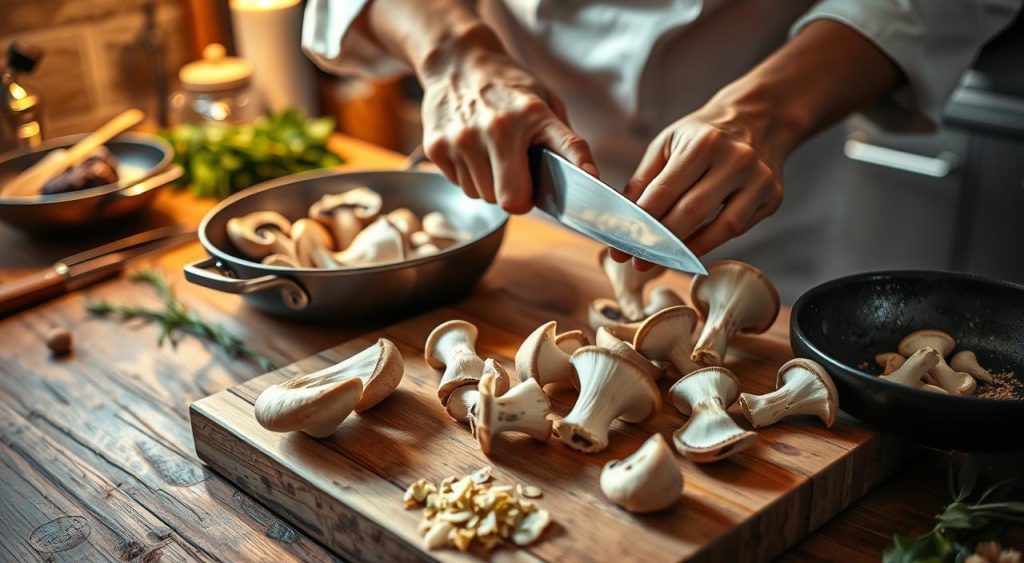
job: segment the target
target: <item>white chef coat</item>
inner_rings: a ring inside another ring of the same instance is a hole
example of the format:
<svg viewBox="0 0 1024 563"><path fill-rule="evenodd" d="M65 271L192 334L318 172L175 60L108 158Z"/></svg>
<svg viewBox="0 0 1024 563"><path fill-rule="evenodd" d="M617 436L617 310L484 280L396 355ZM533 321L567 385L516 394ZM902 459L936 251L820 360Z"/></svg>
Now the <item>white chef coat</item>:
<svg viewBox="0 0 1024 563"><path fill-rule="evenodd" d="M926 130L938 124L946 100L984 43L1009 23L1020 6L1021 0L612 0L478 0L481 16L496 32L511 54L564 100L573 128L590 144L605 182L620 188L627 181L651 139L666 125L700 107L722 87L744 74L807 24L822 17L842 22L871 40L898 65L908 79L906 85L863 113L885 127L909 130ZM815 186L813 161L799 171L805 178L791 181L788 174L796 154L787 165L786 200L779 213L724 248L721 253L755 262L786 287L785 276L798 277L792 289L779 288L790 299L813 279L813 255L822 253L820 246L830 206L828 190ZM408 68L351 25L369 0L308 0L301 43L314 62L329 72L376 77L408 72ZM838 139L831 139L839 153Z"/></svg>

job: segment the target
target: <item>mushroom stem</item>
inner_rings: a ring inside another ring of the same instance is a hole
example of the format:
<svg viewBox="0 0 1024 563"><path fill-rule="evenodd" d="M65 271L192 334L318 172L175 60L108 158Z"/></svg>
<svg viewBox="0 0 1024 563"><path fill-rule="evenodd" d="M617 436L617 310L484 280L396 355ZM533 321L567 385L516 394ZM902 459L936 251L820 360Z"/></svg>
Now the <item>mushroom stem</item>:
<svg viewBox="0 0 1024 563"><path fill-rule="evenodd" d="M776 289L761 271L745 263L734 261L722 261L708 266L708 275L695 277L691 286L691 300L706 320L691 356L692 361L706 365L721 365L727 351L729 341L735 333L760 334L769 329L776 318L780 308L780 300Z"/></svg>
<svg viewBox="0 0 1024 563"><path fill-rule="evenodd" d="M516 370L522 380L534 379L543 387L549 385L556 387L566 387L571 385L572 367L570 363L570 354L562 350L558 344L557 321L549 321L536 329L525 339L517 351L515 358Z"/></svg>
<svg viewBox="0 0 1024 563"><path fill-rule="evenodd" d="M636 513L647 513L669 508L677 502L682 495L683 477L670 448L661 434L654 434L643 443L640 448L624 459L611 461L603 467L600 477L600 486L602 491L611 501L629 511Z"/></svg>
<svg viewBox="0 0 1024 563"><path fill-rule="evenodd" d="M955 354L949 363L951 368L959 372L967 373L976 378L990 384L994 383L994 379L990 371L984 368L980 365L974 352L965 350Z"/></svg>
<svg viewBox="0 0 1024 563"><path fill-rule="evenodd" d="M976 381L968 373L958 372L949 366L941 356L937 365L927 372L936 379L936 384L950 394L965 396L969 396L973 394L976 388Z"/></svg>
<svg viewBox="0 0 1024 563"><path fill-rule="evenodd" d="M689 418L684 425L673 433L673 443L679 453L696 462L711 462L723 459L752 445L756 440L756 433L745 430L737 425L729 415L727 409L739 396L739 384L732 372L722 367L709 367L697 370L677 381L669 391L674 406Z"/></svg>
<svg viewBox="0 0 1024 563"><path fill-rule="evenodd" d="M626 320L631 321L642 320L645 316L643 297L644 286L651 280L660 275L665 271L664 267L655 267L643 272L635 269L630 261L620 263L612 259L608 250L604 249L599 256L600 263L611 284L616 299Z"/></svg>
<svg viewBox="0 0 1024 563"><path fill-rule="evenodd" d="M759 428L773 424L786 417L796 415L810 415L819 417L828 428L834 423L838 406L838 395L830 376L822 366L811 360L798 358L790 361L783 365L778 372L777 390L759 396L741 392L738 400L744 415L754 428Z"/></svg>
<svg viewBox="0 0 1024 563"><path fill-rule="evenodd" d="M930 370L936 366L942 359L941 355L933 349L925 347L919 350L914 353L897 369L892 374L879 376L880 379L907 386L914 387L920 386L922 377Z"/></svg>
<svg viewBox="0 0 1024 563"><path fill-rule="evenodd" d="M439 325L428 336L425 346L425 360L432 368L445 370L439 383L438 395L442 405L447 406L451 393L457 388L470 383L478 383L485 367L484 360L477 355L475 348L478 331L476 326L468 322L460 320L453 320Z"/></svg>
<svg viewBox="0 0 1024 563"><path fill-rule="evenodd" d="M552 422L546 418L551 404L536 379L528 379L513 387L501 396L497 395L497 379L494 371L486 371L478 385L478 402L476 406L473 427L481 449L484 454L489 454L494 437L505 432L521 432L538 441L545 441L551 434Z"/></svg>

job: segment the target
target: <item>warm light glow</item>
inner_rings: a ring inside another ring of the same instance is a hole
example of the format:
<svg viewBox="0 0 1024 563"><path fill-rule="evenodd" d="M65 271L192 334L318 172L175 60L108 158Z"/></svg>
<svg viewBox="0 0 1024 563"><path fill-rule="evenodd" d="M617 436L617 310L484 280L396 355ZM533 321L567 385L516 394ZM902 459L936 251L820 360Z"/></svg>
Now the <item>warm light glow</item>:
<svg viewBox="0 0 1024 563"><path fill-rule="evenodd" d="M231 7L233 10L246 11L261 11L278 10L290 7L298 4L300 0L231 0Z"/></svg>
<svg viewBox="0 0 1024 563"><path fill-rule="evenodd" d="M19 100L25 98L28 94L19 84L15 83L11 83L9 89L11 97L15 100Z"/></svg>

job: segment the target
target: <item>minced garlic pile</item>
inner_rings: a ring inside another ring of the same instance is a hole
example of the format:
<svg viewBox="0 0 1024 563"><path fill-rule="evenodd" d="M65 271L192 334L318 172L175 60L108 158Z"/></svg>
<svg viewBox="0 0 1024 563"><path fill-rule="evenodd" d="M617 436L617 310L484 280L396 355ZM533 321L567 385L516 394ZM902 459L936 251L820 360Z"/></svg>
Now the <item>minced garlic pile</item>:
<svg viewBox="0 0 1024 563"><path fill-rule="evenodd" d="M513 544L519 546L527 545L538 539L551 521L549 511L540 508L530 499L540 497L543 493L535 487L520 485L492 485L493 471L491 467L484 467L470 475L458 478L452 475L435 485L424 479L417 480L405 491L404 500L407 508L424 505L424 517L419 526L420 533L424 535L424 544L427 549L453 547L467 552L475 542L488 552L500 545Z"/></svg>

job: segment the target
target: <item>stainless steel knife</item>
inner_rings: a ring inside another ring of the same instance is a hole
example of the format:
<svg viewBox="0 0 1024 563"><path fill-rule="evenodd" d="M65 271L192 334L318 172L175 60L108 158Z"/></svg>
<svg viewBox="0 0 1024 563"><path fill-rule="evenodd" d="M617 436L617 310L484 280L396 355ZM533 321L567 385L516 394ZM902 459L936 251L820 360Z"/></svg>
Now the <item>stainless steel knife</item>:
<svg viewBox="0 0 1024 563"><path fill-rule="evenodd" d="M649 262L683 272L707 275L706 270L699 259L671 231L652 216L615 190L547 148L536 146L530 149L530 163L534 189L534 204L566 226L602 243Z"/></svg>

